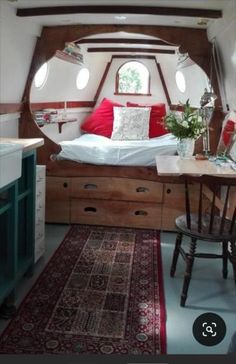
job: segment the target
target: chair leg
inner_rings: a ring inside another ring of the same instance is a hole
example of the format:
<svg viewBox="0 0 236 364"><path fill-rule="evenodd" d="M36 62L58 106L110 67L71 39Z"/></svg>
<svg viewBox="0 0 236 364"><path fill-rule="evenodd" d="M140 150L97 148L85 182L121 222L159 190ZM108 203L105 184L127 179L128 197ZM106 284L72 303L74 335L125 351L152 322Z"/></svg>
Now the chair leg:
<svg viewBox="0 0 236 364"><path fill-rule="evenodd" d="M223 241L222 246L223 265L223 271L222 269L223 278L226 279L228 275L228 241Z"/></svg>
<svg viewBox="0 0 236 364"><path fill-rule="evenodd" d="M180 305L184 308L185 304L187 298L188 290L191 278L193 265L194 261L194 256L196 248L196 245L197 239L193 238L191 238L191 242L189 252L190 253L186 254L186 269L184 279L183 287L181 297Z"/></svg>
<svg viewBox="0 0 236 364"><path fill-rule="evenodd" d="M232 264L233 268L234 277L235 285L236 283L236 241L230 241L231 252L230 256L230 260Z"/></svg>
<svg viewBox="0 0 236 364"><path fill-rule="evenodd" d="M174 276L176 269L177 262L179 254L179 249L181 245L182 241L182 233L178 233L176 239L175 248L173 254L172 262L171 266L170 275L171 277L175 277Z"/></svg>

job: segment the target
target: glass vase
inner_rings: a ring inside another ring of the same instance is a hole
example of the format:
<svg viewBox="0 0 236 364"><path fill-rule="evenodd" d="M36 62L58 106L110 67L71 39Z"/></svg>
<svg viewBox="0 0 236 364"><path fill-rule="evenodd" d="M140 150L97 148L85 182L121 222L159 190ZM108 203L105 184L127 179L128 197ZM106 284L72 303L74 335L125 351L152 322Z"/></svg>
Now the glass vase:
<svg viewBox="0 0 236 364"><path fill-rule="evenodd" d="M183 138L185 139L180 139L177 144L177 152L181 159L189 158L193 156L195 144L195 140L190 138Z"/></svg>

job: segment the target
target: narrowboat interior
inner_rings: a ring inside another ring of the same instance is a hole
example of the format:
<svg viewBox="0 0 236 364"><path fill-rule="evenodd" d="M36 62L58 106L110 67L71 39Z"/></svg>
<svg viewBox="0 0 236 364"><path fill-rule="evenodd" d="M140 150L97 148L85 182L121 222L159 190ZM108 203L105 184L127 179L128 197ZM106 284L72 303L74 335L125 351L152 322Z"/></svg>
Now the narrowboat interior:
<svg viewBox="0 0 236 364"><path fill-rule="evenodd" d="M0 353L9 355L54 354L82 362L87 354L95 354L94 359L106 356L137 362L148 360L171 362L178 355L206 355L207 360L230 360L229 354L236 352L236 201L236 0L137 0L121 1L43 0L0 0L0 315Z"/></svg>

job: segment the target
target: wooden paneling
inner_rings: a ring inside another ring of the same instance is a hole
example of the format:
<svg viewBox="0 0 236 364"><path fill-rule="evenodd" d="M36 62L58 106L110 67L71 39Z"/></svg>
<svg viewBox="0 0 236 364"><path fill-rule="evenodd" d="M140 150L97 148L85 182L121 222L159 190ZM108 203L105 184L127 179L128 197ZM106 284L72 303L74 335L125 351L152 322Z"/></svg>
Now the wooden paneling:
<svg viewBox="0 0 236 364"><path fill-rule="evenodd" d="M47 177L46 182L46 222L69 223L70 221L70 178L63 178Z"/></svg>
<svg viewBox="0 0 236 364"><path fill-rule="evenodd" d="M163 198L163 184L155 182L135 179L115 178L95 177L91 178L87 177L82 177L78 178L71 178L71 194L72 198L84 198L114 200L139 201L157 203L161 203Z"/></svg>
<svg viewBox="0 0 236 364"><path fill-rule="evenodd" d="M128 227L151 228L159 229L161 226L161 205L148 203L130 202L114 201L94 200L72 199L71 206L71 223L96 224L110 226L123 226Z"/></svg>
<svg viewBox="0 0 236 364"><path fill-rule="evenodd" d="M52 102L47 102L35 103L31 103L30 106L32 111L44 109L54 108L55 109L64 109L64 105L65 105L63 101L54 101ZM79 108L94 107L95 103L94 101L67 101L67 108Z"/></svg>

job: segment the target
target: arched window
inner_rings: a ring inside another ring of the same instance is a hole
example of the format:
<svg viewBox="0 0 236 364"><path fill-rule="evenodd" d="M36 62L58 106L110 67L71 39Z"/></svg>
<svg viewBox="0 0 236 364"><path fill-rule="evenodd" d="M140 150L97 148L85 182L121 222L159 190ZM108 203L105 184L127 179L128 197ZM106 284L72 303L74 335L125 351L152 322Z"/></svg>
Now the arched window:
<svg viewBox="0 0 236 364"><path fill-rule="evenodd" d="M121 94L142 95L150 95L150 74L148 68L140 62L134 61L128 61L119 68L116 75L116 85L115 94Z"/></svg>

